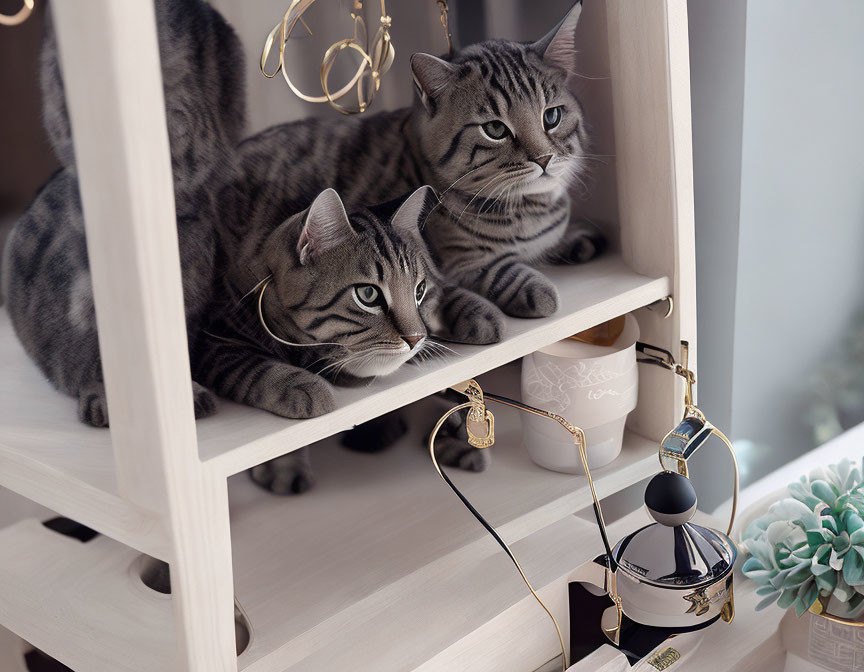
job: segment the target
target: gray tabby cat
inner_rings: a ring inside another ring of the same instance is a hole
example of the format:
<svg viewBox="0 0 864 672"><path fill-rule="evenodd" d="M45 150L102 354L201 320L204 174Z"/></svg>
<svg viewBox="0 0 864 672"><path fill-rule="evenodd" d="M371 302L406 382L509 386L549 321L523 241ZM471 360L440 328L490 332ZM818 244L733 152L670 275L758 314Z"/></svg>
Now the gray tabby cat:
<svg viewBox="0 0 864 672"><path fill-rule="evenodd" d="M447 281L441 303L442 322L452 331L446 337L469 343L492 343L500 340L504 325L501 311L517 317L543 317L555 312L559 300L554 285L530 264L542 261L583 262L598 254L603 240L596 234L570 226L570 205L567 191L572 181L584 168L588 141L581 106L565 83L575 64L575 31L582 3L577 3L558 27L533 45L495 39L465 48L448 61L416 53L411 63L419 95L413 107L370 115L333 119L311 118L270 128L245 141L240 149L242 181L239 188L248 198L236 217L237 227L250 220L279 221L308 206L313 196L328 186L336 189L350 210L367 203L385 201L424 184L432 185L443 199L426 219L423 232ZM464 428L448 426L438 442L443 463L479 471L488 465L488 453L469 447L463 438ZM287 471L286 483L294 466L291 454L264 468ZM448 286L454 282L489 299ZM367 437L390 429L377 424Z"/></svg>
<svg viewBox="0 0 864 672"><path fill-rule="evenodd" d="M251 218L241 234L222 230L219 297L210 323L193 356L193 376L228 399L292 418L305 418L327 413L336 407L330 381L348 385L391 373L409 359L436 347L429 334L439 329L440 280L418 230L432 190L423 186L401 203L363 209L348 217L339 197L333 189L324 190L305 211L280 222ZM253 479L272 491L281 494L303 492L313 482L305 448L253 469Z"/></svg>
<svg viewBox="0 0 864 672"><path fill-rule="evenodd" d="M62 167L46 184L12 230L7 243L3 268L10 317L21 343L49 380L64 392L78 398L80 420L100 427L108 424L107 404L104 390L85 237L73 149L55 37L49 25L44 41L41 65L45 127ZM215 248L211 223L199 215L213 209L221 183L225 182L244 126L245 104L243 55L238 38L219 13L200 0L156 0L156 12L172 161L187 322L190 341L196 339L198 324L211 297ZM196 415L202 417L216 410L213 395L198 384L194 385Z"/></svg>
<svg viewBox="0 0 864 672"><path fill-rule="evenodd" d="M364 203L385 201L427 183L442 195L443 205L433 210L423 231L446 278L489 298L503 312L516 317L544 317L556 312L558 299L554 285L530 264L542 261L583 262L596 255L601 239L595 234L569 227L570 205L567 191L574 177L583 171L588 140L580 104L565 83L575 63L575 30L581 10L581 1L552 33L532 45L495 39L462 49L449 62L426 54L414 54L411 63L419 95L413 108L337 120L312 118L273 127L246 141L240 149L242 171L250 197L251 216L279 219L307 206L313 196L328 185L336 189L350 209ZM498 341L503 323L500 314L484 302L475 304L475 329L483 329L476 342ZM445 299L445 314L458 314Z"/></svg>

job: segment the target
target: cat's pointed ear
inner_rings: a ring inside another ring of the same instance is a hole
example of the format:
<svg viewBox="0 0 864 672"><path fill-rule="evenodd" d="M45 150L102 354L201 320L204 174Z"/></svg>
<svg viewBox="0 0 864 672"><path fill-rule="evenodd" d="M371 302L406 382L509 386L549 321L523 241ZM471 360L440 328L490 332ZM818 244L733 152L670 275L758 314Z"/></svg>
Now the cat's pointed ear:
<svg viewBox="0 0 864 672"><path fill-rule="evenodd" d="M451 82L455 75L456 69L453 65L441 59L426 53L419 52L412 55L410 61L414 81L422 102L427 109L431 109L432 103L437 95Z"/></svg>
<svg viewBox="0 0 864 672"><path fill-rule="evenodd" d="M328 188L316 197L309 209L297 246L301 264L305 264L307 260L352 238L354 234L349 222L347 214L340 198L334 189Z"/></svg>
<svg viewBox="0 0 864 672"><path fill-rule="evenodd" d="M439 201L434 189L429 186L422 186L413 192L399 207L390 220L391 226L394 230L411 235L416 235L422 226L428 213Z"/></svg>
<svg viewBox="0 0 864 672"><path fill-rule="evenodd" d="M578 0L561 22L547 35L533 44L532 48L543 57L544 61L548 64L562 69L569 73L574 70L576 57L576 30L582 10L583 0Z"/></svg>

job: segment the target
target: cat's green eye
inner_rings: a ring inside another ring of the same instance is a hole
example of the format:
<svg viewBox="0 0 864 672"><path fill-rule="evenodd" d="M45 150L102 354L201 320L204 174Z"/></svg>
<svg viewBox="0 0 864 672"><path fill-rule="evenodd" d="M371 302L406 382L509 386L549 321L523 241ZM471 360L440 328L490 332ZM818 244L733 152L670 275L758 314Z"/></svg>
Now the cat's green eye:
<svg viewBox="0 0 864 672"><path fill-rule="evenodd" d="M544 129L548 131L552 130L559 125L563 116L563 109L559 106L549 108L544 111L543 118Z"/></svg>
<svg viewBox="0 0 864 672"><path fill-rule="evenodd" d="M426 284L425 280L421 280L418 284L415 289L415 297L417 304L421 303L425 295L426 291Z"/></svg>
<svg viewBox="0 0 864 672"><path fill-rule="evenodd" d="M387 305L381 291L376 285L356 285L354 288L354 298L357 305L368 312L372 312L377 313Z"/></svg>
<svg viewBox="0 0 864 672"><path fill-rule="evenodd" d="M492 120L481 125L481 129L486 136L493 140L501 140L511 135L510 130L501 120Z"/></svg>

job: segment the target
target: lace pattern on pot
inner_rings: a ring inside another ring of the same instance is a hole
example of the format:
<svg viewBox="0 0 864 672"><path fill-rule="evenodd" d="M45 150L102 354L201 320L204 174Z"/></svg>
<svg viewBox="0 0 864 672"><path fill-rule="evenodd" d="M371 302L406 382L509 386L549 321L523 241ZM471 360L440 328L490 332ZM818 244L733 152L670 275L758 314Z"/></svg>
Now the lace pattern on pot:
<svg viewBox="0 0 864 672"><path fill-rule="evenodd" d="M606 368L600 363L588 363L581 361L563 367L550 361L531 368L525 373L524 386L527 393L535 399L548 405L549 409L558 412L565 410L571 403L571 395L573 390L586 388L610 382L628 374L630 370L614 371ZM618 396L622 393L612 389L591 390L589 394L595 399L607 395Z"/></svg>

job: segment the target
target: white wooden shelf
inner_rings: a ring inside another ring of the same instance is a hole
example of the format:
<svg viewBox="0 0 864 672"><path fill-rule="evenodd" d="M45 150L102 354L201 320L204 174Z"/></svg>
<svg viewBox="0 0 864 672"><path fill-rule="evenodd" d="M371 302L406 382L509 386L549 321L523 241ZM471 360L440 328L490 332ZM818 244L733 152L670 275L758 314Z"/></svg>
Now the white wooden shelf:
<svg viewBox="0 0 864 672"><path fill-rule="evenodd" d="M494 346L453 346L458 354L408 367L367 387L337 389L338 409L322 417L306 420L289 420L258 410L223 401L216 416L197 422L200 458L225 477L348 428L439 391L453 383L488 371L580 330L648 304L667 295L670 286L666 278L652 279L633 272L618 258L611 255L579 268L551 268L561 294L561 308L555 317L537 320L508 319L506 340ZM0 484L17 491L25 487L24 495L55 509L62 504L55 495L58 488L80 492L82 499L92 497L121 506L119 499L103 497L103 493L116 496L117 488L110 432L81 425L76 416L76 401L54 390L24 353L4 312L0 318L0 402ZM98 515L110 513L100 506L92 511L98 519L77 519L86 524L99 526ZM50 482L51 488L38 487Z"/></svg>
<svg viewBox="0 0 864 672"><path fill-rule="evenodd" d="M111 431L88 428L77 421L76 401L52 389L17 343L6 315L0 315L0 484L108 536L81 546L28 522L0 531L0 623L79 671L216 672L348 669L535 670L556 653L544 615L526 598L505 559L434 474L415 434L384 455L351 454L338 447L332 435L464 380L498 368L546 345L621 314L637 311L642 340L672 349L683 339L692 343L691 365L695 367L695 286L686 0L604 0L586 7L579 31L580 62L593 73L583 96L598 150L614 157L600 175L596 196L581 204L579 214L610 225L615 251L585 266L545 269L560 289L559 314L542 320L508 320L504 342L486 347L455 346L456 354L402 370L367 387L338 390L334 413L298 422L222 401L217 415L196 423L193 418L168 136L153 2L92 1L52 5L73 136L111 420ZM453 474L472 500L520 550L537 585L561 596L552 584L597 550L596 529L571 514L590 503L585 479L540 470L519 449L519 424L499 408L499 443L487 474ZM622 457L595 475L601 497L631 485L655 471L655 442L681 414L681 381L655 367L644 367ZM280 499L257 489L240 471L322 439L312 451L319 486L303 497ZM172 598L149 595L129 570L139 550L172 562ZM251 621L253 642L238 661L233 646L233 594L235 590ZM670 294L676 309L670 317L639 309ZM517 379L512 367L486 385L502 391Z"/></svg>
<svg viewBox="0 0 864 672"><path fill-rule="evenodd" d="M428 561L402 576L392 565L393 555L388 545L354 544L359 531L382 521L408 535L419 520L402 520L395 507L384 522L362 506L351 516L325 505L332 516L319 524L326 532L344 535L332 539L330 548L321 548L315 537L284 537L284 526L300 515L256 506L258 495L239 482L231 484L236 506L233 529L248 530L235 552L236 593L252 625L252 645L238 658L239 669L253 672L316 672L333 669L379 672L383 669L420 671L467 669L477 672L533 669L559 649L547 617L528 594L509 561L491 539L470 555L440 556L432 551ZM4 596L2 609L31 614L18 632L34 645L58 657L67 665L92 672L171 672L177 669L172 655L175 635L171 617L171 598L148 591L136 576L138 552L102 536L85 544L50 531L32 519L0 531L0 590ZM570 515L512 544L530 579L564 627L566 620L566 580L574 568L603 552L596 526L580 517ZM609 526L610 534L618 536L648 520L640 510ZM290 541L270 556L256 555L266 537ZM467 526L480 527L471 517L450 516L453 534L461 535ZM272 581L269 590L262 590L261 575ZM282 499L283 510L291 508L296 499ZM250 534L248 524L266 523ZM253 534L257 541L252 548L244 544ZM306 580L293 580L301 572Z"/></svg>
<svg viewBox="0 0 864 672"><path fill-rule="evenodd" d="M408 416L412 431L390 450L376 454L348 452L334 437L313 447L312 457L318 484L301 497L278 497L261 490L244 473L229 480L235 591L253 627L252 644L239 660L240 668L261 672L334 669L349 663L357 670L448 668L437 656L448 660L462 650L488 663L490 651L539 664L555 642L549 627L495 543L435 474L421 439L441 404L432 398L411 406ZM451 477L526 561L526 570L553 596L571 569L601 551L594 525L571 515L591 502L585 477L550 472L532 464L523 447L519 412L496 405L497 440L490 469L480 475L450 469ZM141 589L130 569L138 553L104 537L84 545L30 524L7 530L0 544L17 548L9 558L0 557L0 567L13 566L11 578L21 599L43 589L47 613L76 613L76 619L113 642L115 619L103 624L98 610L109 600L111 612L129 614L116 622L123 632L129 618L144 620L126 661L146 660L152 666L158 657L149 650L170 651L170 603ZM598 496L606 496L636 483L656 470L656 443L627 432L621 457L594 474ZM512 395L518 387L518 363L481 377L484 388ZM495 619L507 612L507 623L516 618L533 634L522 643L510 642ZM435 619L433 629L416 628L418 614ZM30 568L23 558L63 558ZM39 639L50 653L57 644L52 633ZM104 579L104 588L93 590L92 582ZM81 661L75 649L71 663Z"/></svg>
<svg viewBox="0 0 864 672"><path fill-rule="evenodd" d="M27 519L0 531L0 622L15 622L17 634L36 647L56 657L74 669L96 672L176 671L174 630L171 599L148 589L135 578L134 566L140 554L104 536L98 537L85 544L44 528L38 521Z"/></svg>
<svg viewBox="0 0 864 672"><path fill-rule="evenodd" d="M466 625L448 621L447 609L465 609L472 598L436 595L435 584L457 571L482 573L483 559L501 550L434 472L421 438L439 406L432 400L411 407L414 431L391 450L377 454L355 454L330 441L315 446L312 457L318 480L316 488L300 497L279 498L262 491L244 474L229 481L234 557L235 588L257 634L245 658L253 671L282 670L309 655L309 666L300 665L299 670L340 669L338 664L320 665L327 656L334 656L333 643L356 664L361 651L369 651L369 664L388 647L365 648L368 640L383 637L407 618L416 627L418 611L436 613L434 629L416 635L411 646L395 641L389 645L393 655L409 656L422 638L433 640ZM481 475L450 469L448 474L509 543L520 541L588 506L591 500L586 478L546 471L531 462L523 448L518 411L495 406L497 439L490 468ZM598 495L604 497L638 482L657 470L657 444L628 432L623 453L616 461L593 474ZM480 380L485 390L511 392L508 387L518 380L518 367L508 367ZM475 595L502 590L499 578L490 579ZM577 535L584 544L591 538L590 526ZM386 665L377 669L414 669L405 665Z"/></svg>
<svg viewBox="0 0 864 672"><path fill-rule="evenodd" d="M203 461L211 462L222 474L230 475L296 448L321 439L439 391L450 385L493 369L579 331L651 303L668 295L670 288L667 278L652 279L633 272L619 257L609 256L579 267L552 267L545 270L557 285L561 299L559 313L549 318L536 320L508 319L504 341L492 346L451 345L458 354L416 365L405 366L394 374L367 387L337 390L338 409L324 416L308 420L287 421L267 413L253 411L236 405L222 404L218 415L198 423L199 452Z"/></svg>

